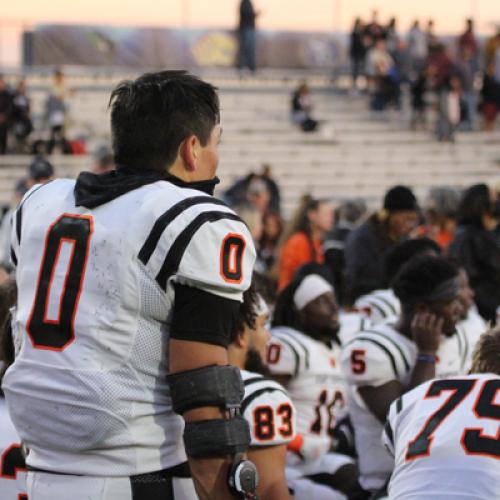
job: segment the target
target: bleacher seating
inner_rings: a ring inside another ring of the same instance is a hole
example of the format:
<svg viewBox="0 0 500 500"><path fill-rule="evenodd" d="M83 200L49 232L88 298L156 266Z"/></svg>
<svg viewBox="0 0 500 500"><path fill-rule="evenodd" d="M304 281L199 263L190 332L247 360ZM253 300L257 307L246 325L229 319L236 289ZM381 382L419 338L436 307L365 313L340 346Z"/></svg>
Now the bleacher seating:
<svg viewBox="0 0 500 500"><path fill-rule="evenodd" d="M372 207L377 205L386 188L397 183L411 185L419 196L424 196L429 187L439 185L465 186L476 182L489 181L497 176L500 168L500 133L458 133L454 144L436 143L430 132L409 130L406 113L402 118L394 113L383 121L374 119L367 108L367 98L334 91L328 79L319 77L312 80L315 117L323 122L321 131L305 135L289 122L289 95L298 78L276 78L239 80L235 78L207 78L220 87L223 134L219 174L222 180L221 190L226 188L238 178L252 170L260 170L262 163L270 164L275 177L282 188L284 213L289 214L302 194L309 191L318 196L339 199L355 196L364 197ZM83 79L68 84L76 89L70 97L70 119L69 136L87 136L90 150L97 145L109 140L109 117L107 109L110 90L119 77L103 77L97 80ZM0 156L0 202L9 203L15 180L23 176L30 158L21 156ZM87 156L54 156L52 160L59 176L76 176L79 171L90 168L91 158ZM43 101L49 80L32 77L33 110L38 123L43 111Z"/></svg>

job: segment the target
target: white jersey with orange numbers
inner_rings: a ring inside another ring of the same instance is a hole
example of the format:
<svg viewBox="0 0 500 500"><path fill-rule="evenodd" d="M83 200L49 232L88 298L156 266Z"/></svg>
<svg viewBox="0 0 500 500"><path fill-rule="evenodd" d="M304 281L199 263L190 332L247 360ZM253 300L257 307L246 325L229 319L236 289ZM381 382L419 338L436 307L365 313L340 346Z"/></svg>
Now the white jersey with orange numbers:
<svg viewBox="0 0 500 500"><path fill-rule="evenodd" d="M4 398L0 394L0 500L27 500L26 491L26 469L24 457L22 452L20 439L9 416Z"/></svg>
<svg viewBox="0 0 500 500"><path fill-rule="evenodd" d="M355 310L370 320L373 325L376 325L384 322L396 316L399 316L401 312L401 304L399 299L394 293L393 289L378 289L360 297L356 300L354 306Z"/></svg>
<svg viewBox="0 0 500 500"><path fill-rule="evenodd" d="M405 394L391 405L383 436L384 444L394 456L395 466L389 486L389 498L396 500L420 500L425 498L440 500L487 500L500 498L500 376L491 374L473 374L467 376L433 380L425 383Z"/></svg>
<svg viewBox="0 0 500 500"><path fill-rule="evenodd" d="M251 436L250 447L274 446L287 444L295 438L296 412L293 404L287 392L280 384L257 373L241 370L242 377L245 389L244 396L241 407L241 413L249 424Z"/></svg>
<svg viewBox="0 0 500 500"><path fill-rule="evenodd" d="M346 400L346 385L344 377L340 370L340 347L335 341L328 345L312 338L294 329L286 327L276 327L271 329L272 338L268 346L268 365L273 375L286 375L292 377L287 385L287 389L297 410L297 432L305 437L309 435L320 436L327 438L331 437L336 421L347 415Z"/></svg>
<svg viewBox="0 0 500 500"><path fill-rule="evenodd" d="M390 321L357 334L342 350L342 368L348 383L348 401L351 419L355 430L355 441L359 459L360 483L366 490L377 490L383 486L392 469L392 461L379 441L383 425L367 407L358 392L358 388L365 386L378 387L397 379L404 387L409 384L416 361L418 350L415 343L395 329L395 322ZM463 360L459 354L463 337L461 333L457 332L451 337L442 337L440 347L437 353L436 376L447 376L465 373Z"/></svg>
<svg viewBox="0 0 500 500"><path fill-rule="evenodd" d="M243 291L250 285L255 252L247 227L225 204L203 192L160 181L140 187L93 209L75 205L74 181L61 179L34 188L28 192L16 213L13 226L12 253L19 292L17 310L13 319L13 333L24 338L20 353L5 375L3 386L12 418L24 443L30 450L27 462L29 466L51 472L96 476L128 476L166 469L186 461L182 437L184 420L173 412L167 383L169 330L174 296L174 283L181 283L230 299L241 300Z"/></svg>

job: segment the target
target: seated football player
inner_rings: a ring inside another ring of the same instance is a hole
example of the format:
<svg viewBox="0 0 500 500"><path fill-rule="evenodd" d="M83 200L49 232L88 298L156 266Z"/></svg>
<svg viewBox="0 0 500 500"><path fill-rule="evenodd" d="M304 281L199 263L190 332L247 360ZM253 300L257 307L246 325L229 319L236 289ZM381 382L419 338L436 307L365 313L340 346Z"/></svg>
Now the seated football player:
<svg viewBox="0 0 500 500"><path fill-rule="evenodd" d="M355 441L359 462L361 486L368 492L375 492L384 487L392 469L392 461L381 444L380 437L390 404L404 393L422 383L439 375L439 365L453 370L453 363L460 364L460 359L451 359L440 347L446 337L454 335L460 312L459 298L460 282L457 268L443 258L423 255L414 258L403 267L394 283L394 291L401 303L401 315L393 320L361 332L343 347L341 362L342 369L349 383L348 397L350 414L355 433Z"/></svg>
<svg viewBox="0 0 500 500"><path fill-rule="evenodd" d="M26 489L26 467L20 439L7 410L3 392L0 388L0 499L5 500L27 500ZM10 281L0 285L0 387L5 370L13 363L15 350L10 327L6 321L10 321L9 308L15 304L16 288L14 281Z"/></svg>
<svg viewBox="0 0 500 500"><path fill-rule="evenodd" d="M266 346L270 336L266 326L269 314L268 308L262 297L252 288L245 292L237 321L233 339L228 348L228 361L240 369L244 385L244 395L241 405L241 412L250 425L251 441L247 454L249 459L256 465L259 475L258 495L261 500L289 500L290 496L285 475L285 466L287 445L295 436L295 409L291 400L285 389L278 383L264 376L270 374L265 364L266 354Z"/></svg>
<svg viewBox="0 0 500 500"><path fill-rule="evenodd" d="M384 443L394 458L395 466L389 485L389 498L396 500L413 500L428 498L440 500L457 499L489 499L500 498L500 431L499 427L500 411L500 329L496 328L482 335L474 351L471 375L442 379L434 379L419 386L399 398L391 405L383 436Z"/></svg>
<svg viewBox="0 0 500 500"><path fill-rule="evenodd" d="M289 447L291 451L287 458L287 476L297 499L310 497L320 498L319 493L311 493L312 482L322 485L330 498L344 498L341 494L351 492L357 486L357 469L351 457L339 452L339 443L344 442L338 423L347 416L346 399L346 382L340 370L340 347L339 334L341 327L336 300L332 286L319 274L300 274L280 293L273 318L272 339L268 347L268 364L274 378L282 383L287 389L297 410L297 437Z"/></svg>
<svg viewBox="0 0 500 500"><path fill-rule="evenodd" d="M392 288L392 282L404 264L418 255L432 255L436 256L441 254L441 250L435 241L429 238L414 239L406 240L397 245L388 252L384 262L386 281L388 288L375 290L365 295L360 296L356 301L353 308L358 311L370 320L372 324L378 324L400 314L401 310L401 305Z"/></svg>

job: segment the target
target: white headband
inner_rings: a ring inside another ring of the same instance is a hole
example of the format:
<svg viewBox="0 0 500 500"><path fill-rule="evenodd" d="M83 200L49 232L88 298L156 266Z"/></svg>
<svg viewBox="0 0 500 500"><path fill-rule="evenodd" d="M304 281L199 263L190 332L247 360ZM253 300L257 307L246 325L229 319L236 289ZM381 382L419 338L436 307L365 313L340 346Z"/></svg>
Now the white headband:
<svg viewBox="0 0 500 500"><path fill-rule="evenodd" d="M325 279L318 275L315 274L305 277L295 292L293 299L296 308L300 311L308 304L325 293L334 292L333 288Z"/></svg>
<svg viewBox="0 0 500 500"><path fill-rule="evenodd" d="M256 295L256 300L254 306L254 312L256 316L268 315L269 313L269 309L266 302L265 301L262 296L258 293Z"/></svg>

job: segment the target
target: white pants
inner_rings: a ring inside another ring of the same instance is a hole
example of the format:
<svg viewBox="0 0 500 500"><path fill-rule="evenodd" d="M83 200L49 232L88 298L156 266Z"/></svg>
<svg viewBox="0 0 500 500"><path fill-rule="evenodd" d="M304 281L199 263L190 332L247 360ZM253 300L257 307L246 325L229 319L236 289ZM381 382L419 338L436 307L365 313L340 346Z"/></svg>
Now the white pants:
<svg viewBox="0 0 500 500"><path fill-rule="evenodd" d="M132 494L131 482L129 477L103 477L62 475L29 471L27 475L27 491L29 500L135 500ZM175 500L197 500L193 482L191 479L172 478Z"/></svg>

